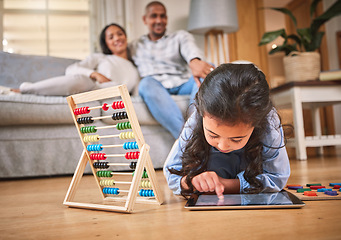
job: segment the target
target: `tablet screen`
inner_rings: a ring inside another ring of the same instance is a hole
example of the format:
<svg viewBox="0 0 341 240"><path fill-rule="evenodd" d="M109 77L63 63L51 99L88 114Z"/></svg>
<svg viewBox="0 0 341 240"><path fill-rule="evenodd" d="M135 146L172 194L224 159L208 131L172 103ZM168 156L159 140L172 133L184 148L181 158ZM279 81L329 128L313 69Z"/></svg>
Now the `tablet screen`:
<svg viewBox="0 0 341 240"><path fill-rule="evenodd" d="M225 194L224 199L220 199L215 195L208 195L204 194L198 195L194 194L188 201L185 207L188 208L199 208L208 209L212 207L240 208L255 207L269 208L274 207L279 208L286 207L293 208L300 207L304 206L304 203L292 194L285 191L280 191L282 192L270 193L246 194Z"/></svg>
<svg viewBox="0 0 341 240"><path fill-rule="evenodd" d="M199 195L198 199L196 203L197 206L201 206L224 205L234 206L239 205L292 205L293 203L288 196L281 192L277 193L271 193L249 194L234 194L224 195L224 199L218 199L217 195Z"/></svg>

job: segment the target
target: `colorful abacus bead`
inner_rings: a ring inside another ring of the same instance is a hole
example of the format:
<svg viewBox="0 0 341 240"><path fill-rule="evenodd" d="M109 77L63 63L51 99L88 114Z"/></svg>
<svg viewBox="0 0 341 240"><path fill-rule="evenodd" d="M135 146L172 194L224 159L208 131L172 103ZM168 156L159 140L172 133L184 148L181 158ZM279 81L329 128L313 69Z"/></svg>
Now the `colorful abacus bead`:
<svg viewBox="0 0 341 240"><path fill-rule="evenodd" d="M86 114L90 113L89 107L80 107L82 108L78 108L74 109L74 114L77 115Z"/></svg>
<svg viewBox="0 0 341 240"><path fill-rule="evenodd" d="M136 169L137 162L131 162L129 166L131 170L132 169Z"/></svg>
<svg viewBox="0 0 341 240"><path fill-rule="evenodd" d="M154 197L154 195L153 190L150 190L142 189L139 191L139 195L143 197Z"/></svg>
<svg viewBox="0 0 341 240"><path fill-rule="evenodd" d="M148 178L148 175L146 171L144 171L142 175L142 178ZM135 173L135 170L132 175L133 177Z"/></svg>
<svg viewBox="0 0 341 240"><path fill-rule="evenodd" d="M78 124L86 124L93 123L94 121L91 116L87 117L78 118L77 121Z"/></svg>
<svg viewBox="0 0 341 240"><path fill-rule="evenodd" d="M121 122L123 123L118 123L116 126L117 130L120 130L131 129L131 125L130 122Z"/></svg>
<svg viewBox="0 0 341 240"><path fill-rule="evenodd" d="M98 177L112 177L112 171L97 171L96 174Z"/></svg>
<svg viewBox="0 0 341 240"><path fill-rule="evenodd" d="M127 150L132 149L138 149L138 145L137 142L125 142L123 145L123 149Z"/></svg>
<svg viewBox="0 0 341 240"><path fill-rule="evenodd" d="M85 136L83 139L85 143L90 142L95 142L99 141L99 135L88 135L90 136Z"/></svg>
<svg viewBox="0 0 341 240"><path fill-rule="evenodd" d="M109 108L108 104L106 103L105 102L102 106L102 109L105 111L107 111Z"/></svg>
<svg viewBox="0 0 341 240"><path fill-rule="evenodd" d="M123 132L119 134L119 137L121 140L126 139L133 139L134 137L134 133L132 132Z"/></svg>
<svg viewBox="0 0 341 240"><path fill-rule="evenodd" d="M128 159L138 159L139 157L139 152L128 152L125 154L125 158Z"/></svg>
<svg viewBox="0 0 341 240"><path fill-rule="evenodd" d="M147 180L142 181L140 183L140 187L143 188L151 188L151 182Z"/></svg>
<svg viewBox="0 0 341 240"><path fill-rule="evenodd" d="M94 168L102 169L106 169L109 168L108 162L94 162L93 165Z"/></svg>
<svg viewBox="0 0 341 240"><path fill-rule="evenodd" d="M94 126L89 126L85 127L81 127L80 129L81 133L96 133L97 131L96 127Z"/></svg>
<svg viewBox="0 0 341 240"><path fill-rule="evenodd" d="M92 145L88 145L87 148L88 151L102 151L103 149L102 144L94 144Z"/></svg>
<svg viewBox="0 0 341 240"><path fill-rule="evenodd" d="M105 160L107 158L105 153L93 153L91 154L90 155L90 159L93 160Z"/></svg>
<svg viewBox="0 0 341 240"><path fill-rule="evenodd" d="M123 109L124 108L124 104L123 101L115 101L117 102L113 102L112 107L114 109Z"/></svg>
<svg viewBox="0 0 341 240"><path fill-rule="evenodd" d="M113 120L117 120L128 119L128 116L126 112L117 112L112 114L112 118Z"/></svg>
<svg viewBox="0 0 341 240"><path fill-rule="evenodd" d="M103 189L103 193L105 194L109 194L118 195L119 193L119 188L112 188L106 187L104 188Z"/></svg>
<svg viewBox="0 0 341 240"><path fill-rule="evenodd" d="M103 179L101 180L100 181L100 186L114 186L115 185L115 181L112 179Z"/></svg>

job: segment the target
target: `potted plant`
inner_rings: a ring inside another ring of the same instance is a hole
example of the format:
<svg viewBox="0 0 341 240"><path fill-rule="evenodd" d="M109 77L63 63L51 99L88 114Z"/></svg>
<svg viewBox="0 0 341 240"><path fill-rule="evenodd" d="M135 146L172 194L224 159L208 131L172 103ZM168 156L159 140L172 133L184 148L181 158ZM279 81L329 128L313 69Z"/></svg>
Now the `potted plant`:
<svg viewBox="0 0 341 240"><path fill-rule="evenodd" d="M297 22L295 17L289 9L285 8L270 8L270 9L281 12L289 16L293 23L296 31L296 33L288 35L284 29L264 33L260 41L259 46L267 44L273 41L279 37L283 38L283 44L276 47L269 52L270 55L279 52L284 52L286 56L283 58L286 80L289 81L296 81L315 80L319 78L320 68L320 55L316 50L320 48L321 42L325 32L319 30L322 25L331 19L341 14L341 0L338 0L323 13L315 18L313 18L317 5L322 0L312 0L310 7L310 15L312 20L310 26L306 28L297 28Z"/></svg>

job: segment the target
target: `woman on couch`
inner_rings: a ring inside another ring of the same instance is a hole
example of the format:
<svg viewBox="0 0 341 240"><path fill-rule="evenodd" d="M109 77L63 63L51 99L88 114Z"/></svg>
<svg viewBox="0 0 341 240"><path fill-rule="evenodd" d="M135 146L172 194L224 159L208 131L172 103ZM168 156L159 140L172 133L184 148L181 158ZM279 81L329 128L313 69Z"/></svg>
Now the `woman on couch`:
<svg viewBox="0 0 341 240"><path fill-rule="evenodd" d="M11 91L26 94L61 96L65 96L87 91L114 86L117 85L125 84L131 93L139 81L139 76L137 70L130 57L127 46L127 38L125 30L120 26L116 24L108 24L102 31L100 35L100 44L102 49L102 53L96 53L91 55L84 60L75 63L66 68L65 76L60 76L33 83L29 82L25 82L20 85L19 89L11 89Z"/></svg>

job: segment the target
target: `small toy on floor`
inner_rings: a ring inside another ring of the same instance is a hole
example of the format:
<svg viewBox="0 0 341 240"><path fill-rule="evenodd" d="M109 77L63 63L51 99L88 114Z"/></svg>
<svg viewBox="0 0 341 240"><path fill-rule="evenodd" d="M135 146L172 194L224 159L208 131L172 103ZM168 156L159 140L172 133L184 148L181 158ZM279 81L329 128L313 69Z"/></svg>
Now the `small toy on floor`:
<svg viewBox="0 0 341 240"><path fill-rule="evenodd" d="M304 185L298 184L289 184L286 186L286 190L297 196L299 199L304 200L313 200L317 201L322 200L341 200L340 191L340 189L341 183L331 183L327 184L315 183L309 183Z"/></svg>

